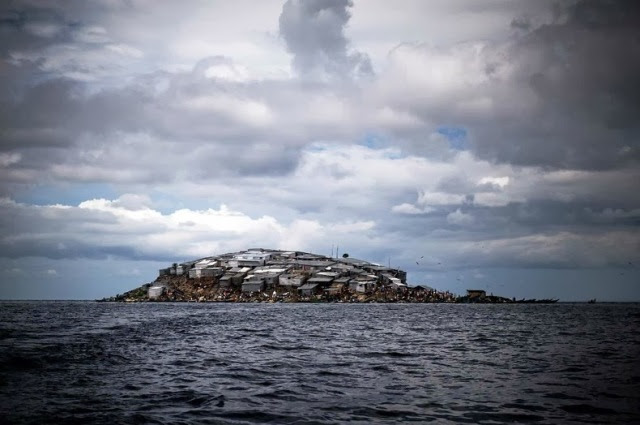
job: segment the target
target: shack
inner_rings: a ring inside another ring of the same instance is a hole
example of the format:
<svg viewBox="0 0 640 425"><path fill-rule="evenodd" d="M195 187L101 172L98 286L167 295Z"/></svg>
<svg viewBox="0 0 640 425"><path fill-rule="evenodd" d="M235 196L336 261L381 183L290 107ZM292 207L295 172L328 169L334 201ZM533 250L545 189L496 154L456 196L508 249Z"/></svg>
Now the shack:
<svg viewBox="0 0 640 425"><path fill-rule="evenodd" d="M318 284L312 283L307 283L298 288L300 295L305 296L310 296L319 293L320 289L321 289Z"/></svg>
<svg viewBox="0 0 640 425"><path fill-rule="evenodd" d="M309 284L315 284L320 286L321 287L326 287L330 285L333 281L334 279L333 277L323 276L317 276L317 275L308 279L306 283Z"/></svg>
<svg viewBox="0 0 640 425"><path fill-rule="evenodd" d="M334 281L328 288L324 289L324 292L329 295L336 295L341 293L345 286L345 282L338 282Z"/></svg>
<svg viewBox="0 0 640 425"><path fill-rule="evenodd" d="M151 300L157 299L164 293L165 287L161 285L153 285L148 288L148 298Z"/></svg>
<svg viewBox="0 0 640 425"><path fill-rule="evenodd" d="M304 284L308 278L308 274L300 272L294 272L292 273L286 273L279 276L279 285L284 286L293 286L298 287Z"/></svg>
<svg viewBox="0 0 640 425"><path fill-rule="evenodd" d="M265 286L263 278L253 277L244 281L242 284L242 292L249 293L255 292L259 292L263 290Z"/></svg>
<svg viewBox="0 0 640 425"><path fill-rule="evenodd" d="M355 292L360 293L367 293L373 290L375 286L375 282L371 281L356 281L355 286ZM350 287L352 287L351 285L350 283Z"/></svg>
<svg viewBox="0 0 640 425"><path fill-rule="evenodd" d="M235 261L238 266L248 266L252 267L261 266L265 265L266 261L270 259L274 255L270 252L267 252L255 250L250 250L245 252L237 254L233 257Z"/></svg>
<svg viewBox="0 0 640 425"><path fill-rule="evenodd" d="M240 286L243 282L244 278L246 274L244 273L238 273L228 272L220 278L219 283L220 288L228 288L232 286Z"/></svg>
<svg viewBox="0 0 640 425"><path fill-rule="evenodd" d="M407 289L407 285L401 282L401 280L395 277L390 277L387 284L389 288L397 290L405 290Z"/></svg>
<svg viewBox="0 0 640 425"><path fill-rule="evenodd" d="M207 267L205 268L194 268L189 271L189 278L194 278L199 279L205 277L221 277L224 273L224 268L220 267Z"/></svg>
<svg viewBox="0 0 640 425"><path fill-rule="evenodd" d="M344 276L346 277L341 277L334 280L333 283L339 283L345 285L349 285L350 281L351 283L351 278Z"/></svg>
<svg viewBox="0 0 640 425"><path fill-rule="evenodd" d="M486 292L485 290L471 289L467 289L467 297L470 299L482 298L486 297Z"/></svg>

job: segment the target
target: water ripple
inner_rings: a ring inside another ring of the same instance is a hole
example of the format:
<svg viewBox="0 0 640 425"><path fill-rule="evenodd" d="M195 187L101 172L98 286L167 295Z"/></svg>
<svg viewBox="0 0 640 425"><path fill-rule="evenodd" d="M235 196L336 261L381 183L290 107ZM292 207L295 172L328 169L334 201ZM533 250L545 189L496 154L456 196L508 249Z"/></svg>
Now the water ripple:
<svg viewBox="0 0 640 425"><path fill-rule="evenodd" d="M0 312L0 418L9 423L96 423L183 424L212 423L246 424L259 423L461 423L640 423L640 334L637 329L640 305L528 305L258 304L115 304L68 302L2 302Z"/></svg>

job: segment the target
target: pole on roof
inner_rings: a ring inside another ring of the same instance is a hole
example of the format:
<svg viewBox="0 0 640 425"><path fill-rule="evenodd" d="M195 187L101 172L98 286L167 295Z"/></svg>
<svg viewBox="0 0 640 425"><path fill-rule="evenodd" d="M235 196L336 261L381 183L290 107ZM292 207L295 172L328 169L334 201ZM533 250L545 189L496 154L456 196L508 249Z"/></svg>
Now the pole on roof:
<svg viewBox="0 0 640 425"><path fill-rule="evenodd" d="M336 253L335 258L338 258L339 255L338 254L339 249L338 251L339 246L337 244L336 249Z"/></svg>

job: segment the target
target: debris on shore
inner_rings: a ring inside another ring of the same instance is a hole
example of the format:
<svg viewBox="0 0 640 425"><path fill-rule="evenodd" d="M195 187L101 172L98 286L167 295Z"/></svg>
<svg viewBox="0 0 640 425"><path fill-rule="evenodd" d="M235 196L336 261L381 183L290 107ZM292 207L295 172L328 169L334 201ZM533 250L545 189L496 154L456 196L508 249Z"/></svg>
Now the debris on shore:
<svg viewBox="0 0 640 425"><path fill-rule="evenodd" d="M458 296L447 291L439 291L424 285L408 286L406 282L406 271L348 257L336 258L296 251L267 250L259 248L215 256L178 264L160 270L157 279L125 293L103 299L98 301L133 302L153 301L160 302L329 302L348 303L493 303L554 302L558 300L518 300L490 295L481 290L468 290L466 296Z"/></svg>

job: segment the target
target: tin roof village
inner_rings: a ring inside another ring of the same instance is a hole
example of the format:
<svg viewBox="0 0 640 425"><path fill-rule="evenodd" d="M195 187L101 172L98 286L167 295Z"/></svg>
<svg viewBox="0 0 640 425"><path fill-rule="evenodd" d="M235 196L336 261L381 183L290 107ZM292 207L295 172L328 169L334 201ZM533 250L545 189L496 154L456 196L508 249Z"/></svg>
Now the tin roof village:
<svg viewBox="0 0 640 425"><path fill-rule="evenodd" d="M464 297L459 297L449 292L442 292L426 286L408 286L406 282L406 271L353 258L345 254L340 257L332 257L304 252L254 248L249 250L213 256L173 265L159 270L159 276L153 283L147 284L121 295L104 299L103 301L184 301L253 302L312 302L317 301L352 302L514 302L510 299L488 295L482 290L468 290Z"/></svg>

